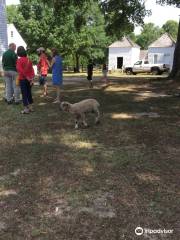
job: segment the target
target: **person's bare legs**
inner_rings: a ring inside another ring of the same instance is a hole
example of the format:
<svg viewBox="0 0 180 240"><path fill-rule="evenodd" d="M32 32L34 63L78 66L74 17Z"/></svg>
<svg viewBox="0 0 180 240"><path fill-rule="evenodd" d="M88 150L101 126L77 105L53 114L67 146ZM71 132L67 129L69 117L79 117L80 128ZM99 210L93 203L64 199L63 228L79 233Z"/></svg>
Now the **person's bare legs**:
<svg viewBox="0 0 180 240"><path fill-rule="evenodd" d="M89 88L93 88L93 81L91 79L89 82Z"/></svg>
<svg viewBox="0 0 180 240"><path fill-rule="evenodd" d="M43 95L46 96L48 95L47 90L47 83L45 83L43 87L44 89Z"/></svg>
<svg viewBox="0 0 180 240"><path fill-rule="evenodd" d="M55 101L54 99L54 103L60 103L61 97L61 90L59 85L57 85L55 86L56 90L56 96L57 94Z"/></svg>

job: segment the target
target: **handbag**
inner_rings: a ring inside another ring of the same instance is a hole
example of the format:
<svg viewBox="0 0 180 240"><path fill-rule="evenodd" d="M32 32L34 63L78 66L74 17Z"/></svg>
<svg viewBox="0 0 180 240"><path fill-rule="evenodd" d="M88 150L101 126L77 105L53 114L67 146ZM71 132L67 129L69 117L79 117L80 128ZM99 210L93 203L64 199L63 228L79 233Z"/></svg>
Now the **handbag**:
<svg viewBox="0 0 180 240"><path fill-rule="evenodd" d="M16 86L19 86L20 84L19 75L17 75L15 80Z"/></svg>

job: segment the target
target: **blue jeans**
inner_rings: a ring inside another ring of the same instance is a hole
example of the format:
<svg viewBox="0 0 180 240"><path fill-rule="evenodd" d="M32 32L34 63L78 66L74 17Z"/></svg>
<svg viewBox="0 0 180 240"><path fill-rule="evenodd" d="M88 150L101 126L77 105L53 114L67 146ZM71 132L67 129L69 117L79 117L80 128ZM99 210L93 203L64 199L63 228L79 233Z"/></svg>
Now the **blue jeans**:
<svg viewBox="0 0 180 240"><path fill-rule="evenodd" d="M23 104L25 107L28 106L28 105L33 103L32 95L31 91L31 87L30 82L26 79L22 79L24 80L20 80L20 85L22 96Z"/></svg>
<svg viewBox="0 0 180 240"><path fill-rule="evenodd" d="M20 90L19 86L16 86L16 80L17 72L13 71L4 71L5 85L5 97L8 102L12 101L14 96L14 98L15 102L19 102L20 98Z"/></svg>

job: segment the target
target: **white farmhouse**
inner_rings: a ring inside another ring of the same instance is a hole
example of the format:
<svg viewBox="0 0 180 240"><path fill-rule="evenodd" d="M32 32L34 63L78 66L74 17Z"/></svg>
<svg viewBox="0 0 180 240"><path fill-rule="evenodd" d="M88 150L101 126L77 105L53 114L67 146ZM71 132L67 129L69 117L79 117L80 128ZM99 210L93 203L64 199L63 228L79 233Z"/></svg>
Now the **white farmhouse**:
<svg viewBox="0 0 180 240"><path fill-rule="evenodd" d="M148 48L148 58L150 63L154 64L163 63L168 64L170 65L170 69L172 69L173 61L175 46L176 42L173 39L168 33L164 33L161 37L151 44Z"/></svg>
<svg viewBox="0 0 180 240"><path fill-rule="evenodd" d="M122 68L123 66L132 65L137 61L139 60L140 54L140 46L139 46L133 42L128 38L127 37L123 37L121 41L117 41L113 43L109 46L109 53L108 66L109 70L123 69Z"/></svg>
<svg viewBox="0 0 180 240"><path fill-rule="evenodd" d="M26 49L27 45L13 24L7 24L6 11L6 0L0 0L0 75L2 72L2 56L4 52L8 49L8 44L12 43L12 42L16 44L18 46L24 46Z"/></svg>
<svg viewBox="0 0 180 240"><path fill-rule="evenodd" d="M7 28L6 11L6 1L4 0L0 0L0 74L2 71L2 55L5 50L7 50L8 46Z"/></svg>
<svg viewBox="0 0 180 240"><path fill-rule="evenodd" d="M8 35L8 46L11 43L15 43L17 47L19 46L23 46L26 50L27 46L26 42L25 42L20 34L14 25L15 24L9 24L7 25Z"/></svg>

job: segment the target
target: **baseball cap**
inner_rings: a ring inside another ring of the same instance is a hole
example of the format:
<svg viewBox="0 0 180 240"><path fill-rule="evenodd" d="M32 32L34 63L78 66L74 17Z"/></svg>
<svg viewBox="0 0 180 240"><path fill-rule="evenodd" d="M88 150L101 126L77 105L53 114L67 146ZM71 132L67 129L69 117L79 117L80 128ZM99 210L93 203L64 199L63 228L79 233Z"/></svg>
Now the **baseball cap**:
<svg viewBox="0 0 180 240"><path fill-rule="evenodd" d="M46 50L42 47L41 47L37 49L37 52L45 51Z"/></svg>

